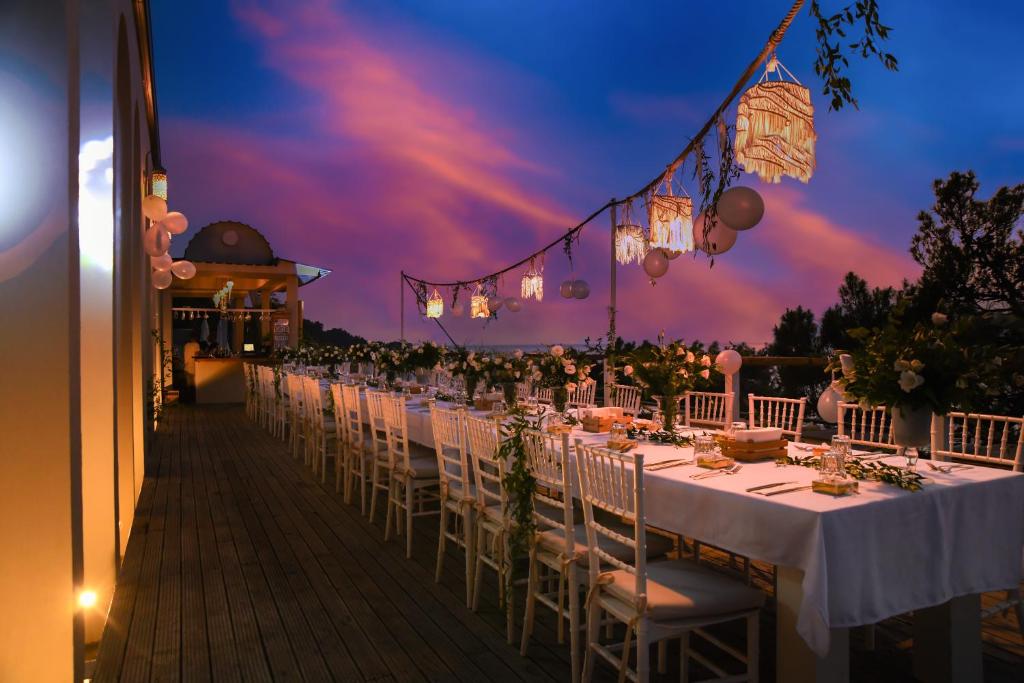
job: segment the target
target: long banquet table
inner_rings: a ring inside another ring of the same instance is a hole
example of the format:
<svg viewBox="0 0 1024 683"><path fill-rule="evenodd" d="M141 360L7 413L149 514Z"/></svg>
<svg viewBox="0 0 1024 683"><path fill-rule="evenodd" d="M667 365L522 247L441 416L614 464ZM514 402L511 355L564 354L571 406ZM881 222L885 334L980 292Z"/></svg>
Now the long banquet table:
<svg viewBox="0 0 1024 683"><path fill-rule="evenodd" d="M848 629L910 612L915 612L914 676L925 681L981 681L980 593L1016 587L1021 580L1024 545L1024 475L986 467L971 467L946 474L927 470L924 489L912 493L884 483L861 481L859 495L837 498L808 490L768 497L745 490L761 484L785 481L809 485L816 473L811 468L769 462L746 464L738 473L695 480L689 476L701 470L692 465L644 471L647 524L778 566L777 609L777 681L848 681ZM411 399L407 414L410 440L431 448L434 444L428 406ZM642 442L638 449L646 464L692 456L692 448ZM608 436L575 429L570 437L588 443L603 443ZM797 444L790 444L790 455L806 455ZM893 456L882 461L897 465L904 459Z"/></svg>

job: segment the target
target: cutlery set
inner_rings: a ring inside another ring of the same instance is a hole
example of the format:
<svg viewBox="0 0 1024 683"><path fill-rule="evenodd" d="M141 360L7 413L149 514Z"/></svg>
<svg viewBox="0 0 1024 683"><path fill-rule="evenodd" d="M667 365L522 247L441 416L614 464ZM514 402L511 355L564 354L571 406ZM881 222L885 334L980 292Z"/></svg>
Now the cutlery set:
<svg viewBox="0 0 1024 683"><path fill-rule="evenodd" d="M655 463L645 464L643 469L653 471L675 467L689 465L694 463L694 459L675 459Z"/></svg>
<svg viewBox="0 0 1024 683"><path fill-rule="evenodd" d="M742 465L738 464L735 464L728 468L699 473L690 476L691 479L704 479L714 477L720 475L733 475L738 473L742 469Z"/></svg>
<svg viewBox="0 0 1024 683"><path fill-rule="evenodd" d="M763 496L771 496L812 489L811 485L800 485L793 487L781 489L775 489L777 487L790 485L799 483L794 481L788 482L778 482L751 487L746 489L747 492L755 492ZM765 490L767 489L774 489L776 490Z"/></svg>
<svg viewBox="0 0 1024 683"><path fill-rule="evenodd" d="M923 460L931 470L948 474L961 469L971 469L971 466L959 463L948 465L937 465L927 460Z"/></svg>

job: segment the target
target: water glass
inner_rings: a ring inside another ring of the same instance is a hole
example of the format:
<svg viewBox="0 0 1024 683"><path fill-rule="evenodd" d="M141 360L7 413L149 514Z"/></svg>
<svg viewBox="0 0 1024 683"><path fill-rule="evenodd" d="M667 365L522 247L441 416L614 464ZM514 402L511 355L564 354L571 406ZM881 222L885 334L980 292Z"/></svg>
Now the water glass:
<svg viewBox="0 0 1024 683"><path fill-rule="evenodd" d="M906 469L911 472L915 471L919 453L917 447L906 447L904 453L906 460Z"/></svg>
<svg viewBox="0 0 1024 683"><path fill-rule="evenodd" d="M695 457L706 456L712 456L715 452L715 442L712 436L705 434L701 434L694 437L694 453Z"/></svg>
<svg viewBox="0 0 1024 683"><path fill-rule="evenodd" d="M832 450L841 454L845 460L852 456L852 450L851 437L848 435L837 435L832 436L831 445Z"/></svg>

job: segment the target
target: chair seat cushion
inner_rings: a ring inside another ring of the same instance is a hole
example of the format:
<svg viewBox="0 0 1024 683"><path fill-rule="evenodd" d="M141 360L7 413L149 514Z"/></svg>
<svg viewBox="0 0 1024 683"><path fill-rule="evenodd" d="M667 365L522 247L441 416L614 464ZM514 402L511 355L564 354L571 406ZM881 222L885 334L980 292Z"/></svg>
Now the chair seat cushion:
<svg viewBox="0 0 1024 683"><path fill-rule="evenodd" d="M408 472L410 477L418 479L435 479L439 477L439 471L436 458L415 457L410 459Z"/></svg>
<svg viewBox="0 0 1024 683"><path fill-rule="evenodd" d="M599 544L602 549L616 559L632 563L635 559L634 551L631 547L623 543L604 537L599 537ZM576 561L583 566L589 566L588 542L585 524L574 524L574 550ZM647 558L655 558L664 556L673 549L672 541L663 536L647 533ZM564 532L560 529L551 529L540 534L539 543L547 550L557 553L563 552L564 546ZM622 523L618 523L619 529L613 524L605 524L625 535L632 535L632 530Z"/></svg>
<svg viewBox="0 0 1024 683"><path fill-rule="evenodd" d="M656 621L672 621L730 614L760 608L765 600L763 592L689 561L669 560L647 565L647 592L646 615ZM601 588L610 595L628 602L635 601L635 577L621 569L603 575L603 581L611 581Z"/></svg>
<svg viewBox="0 0 1024 683"><path fill-rule="evenodd" d="M448 483L449 498L460 501L464 500L471 501L475 501L476 497L476 489L475 484L470 483L468 486L468 490L464 491L461 481L455 480Z"/></svg>

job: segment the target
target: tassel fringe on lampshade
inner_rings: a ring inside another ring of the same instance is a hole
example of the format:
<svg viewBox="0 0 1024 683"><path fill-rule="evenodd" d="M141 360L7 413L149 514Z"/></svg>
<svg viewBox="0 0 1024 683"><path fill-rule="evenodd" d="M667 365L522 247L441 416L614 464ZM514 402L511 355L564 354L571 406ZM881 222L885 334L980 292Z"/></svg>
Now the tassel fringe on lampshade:
<svg viewBox="0 0 1024 683"><path fill-rule="evenodd" d="M649 222L650 228L650 248L682 253L693 251L694 247L693 238L692 199L687 196L668 195L655 195L651 197Z"/></svg>
<svg viewBox="0 0 1024 683"><path fill-rule="evenodd" d="M648 249L646 236L641 226L629 223L624 223L617 226L615 238L616 260L624 266L634 262L638 264L642 263Z"/></svg>
<svg viewBox="0 0 1024 683"><path fill-rule="evenodd" d="M429 318L439 318L443 315L444 303L436 287L426 303L426 316Z"/></svg>
<svg viewBox="0 0 1024 683"><path fill-rule="evenodd" d="M781 70L792 77L773 55L761 80L742 94L738 107L736 127L735 148L736 159L746 172L755 173L764 181L778 183L784 174L807 182L815 169L815 147L814 112L809 90L796 81L767 81L768 74Z"/></svg>
<svg viewBox="0 0 1024 683"><path fill-rule="evenodd" d="M525 300L534 297L539 302L543 300L543 278L542 271L536 268L535 260L531 259L529 268L523 276L521 283L521 298Z"/></svg>

